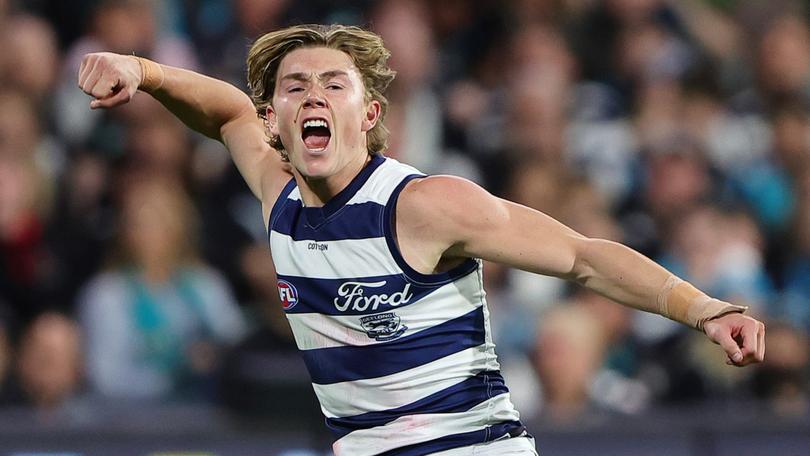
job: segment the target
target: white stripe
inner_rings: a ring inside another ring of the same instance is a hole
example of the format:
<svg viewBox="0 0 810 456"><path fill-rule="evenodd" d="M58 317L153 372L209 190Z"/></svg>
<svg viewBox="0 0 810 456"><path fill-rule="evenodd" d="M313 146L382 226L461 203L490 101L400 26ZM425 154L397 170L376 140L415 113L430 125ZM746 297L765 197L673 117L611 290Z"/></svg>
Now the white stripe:
<svg viewBox="0 0 810 456"><path fill-rule="evenodd" d="M488 346L495 346L491 326L489 307L486 300L486 292L484 291L484 296L482 297L484 318L485 342ZM475 277L477 278L480 289L484 290L482 260L478 259L477 261L479 265L476 271ZM491 361L497 364L497 356L494 349L488 355L492 357Z"/></svg>
<svg viewBox="0 0 810 456"><path fill-rule="evenodd" d="M498 370L499 366L494 357L494 345L482 344L478 346L466 349L412 369L381 377L323 385L313 383L314 390L319 399L324 415L329 418L353 416L367 412L389 410L407 405L461 382L484 370Z"/></svg>
<svg viewBox="0 0 810 456"><path fill-rule="evenodd" d="M380 165L372 174L364 185L352 197L346 204L358 204L366 202L376 202L382 205L386 204L392 192L404 177L413 174L425 174L417 169L409 165L401 163L396 160L390 158L386 158L385 162ZM297 185L290 193L287 198L294 201L301 200L300 188Z"/></svg>
<svg viewBox="0 0 810 456"><path fill-rule="evenodd" d="M301 200L300 190L298 186L296 185L291 191L288 196L288 199L295 201Z"/></svg>
<svg viewBox="0 0 810 456"><path fill-rule="evenodd" d="M326 250L312 250L308 247L314 242L310 240L294 241L290 236L272 230L270 238L271 249L278 274L316 279L337 279L351 277L361 277L391 275L403 273L389 253L385 238L350 239L330 241L319 241L318 244L327 246Z"/></svg>
<svg viewBox="0 0 810 456"><path fill-rule="evenodd" d="M483 305L483 294L480 289L477 274L470 274L461 280L444 285L419 301L398 309L393 309L378 313L394 312L400 319L400 324L407 328L401 337L408 336L464 315ZM378 341L368 336L360 323L361 318L370 314L345 316L341 315L337 316L314 313L286 314L300 350L306 350L345 346L363 346L383 343L387 341Z"/></svg>
<svg viewBox="0 0 810 456"><path fill-rule="evenodd" d="M488 442L476 444L469 446L456 448L436 453L431 453L431 456L468 456L471 454L478 456L503 456L507 455L516 456L538 456L535 447L534 438L527 435L524 436L503 438Z"/></svg>
<svg viewBox="0 0 810 456"><path fill-rule="evenodd" d="M480 430L497 423L518 420L519 416L510 400L508 393L504 393L481 403L464 412L445 414L418 414L401 417L383 426L354 431L333 443L333 450L336 456L348 455L355 456L373 455L394 449L436 439L441 437Z"/></svg>
<svg viewBox="0 0 810 456"><path fill-rule="evenodd" d="M385 162L376 169L365 184L346 204L358 204L370 201L383 205L387 203L393 191L405 176L413 174L423 174L418 170L408 165L403 164L393 159L387 158Z"/></svg>

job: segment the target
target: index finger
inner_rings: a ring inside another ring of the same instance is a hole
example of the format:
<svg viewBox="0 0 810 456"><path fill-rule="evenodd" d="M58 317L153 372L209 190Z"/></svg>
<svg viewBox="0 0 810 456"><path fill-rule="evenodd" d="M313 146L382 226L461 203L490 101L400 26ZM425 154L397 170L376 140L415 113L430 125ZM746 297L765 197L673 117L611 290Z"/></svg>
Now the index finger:
<svg viewBox="0 0 810 456"><path fill-rule="evenodd" d="M760 340L759 331L759 323L755 321L744 325L743 326L740 333L741 339L740 349L743 355L743 362L738 364L743 365L756 361L756 358L759 351Z"/></svg>
<svg viewBox="0 0 810 456"><path fill-rule="evenodd" d="M78 78L78 86L84 90L84 87L87 80L92 73L95 66L97 62L97 59L92 58L91 54L84 57L80 66Z"/></svg>
<svg viewBox="0 0 810 456"><path fill-rule="evenodd" d="M125 89L121 88L118 92L111 96L106 98L102 99L93 100L90 105L91 109L104 108L109 108L114 107L129 101L132 97L130 93Z"/></svg>

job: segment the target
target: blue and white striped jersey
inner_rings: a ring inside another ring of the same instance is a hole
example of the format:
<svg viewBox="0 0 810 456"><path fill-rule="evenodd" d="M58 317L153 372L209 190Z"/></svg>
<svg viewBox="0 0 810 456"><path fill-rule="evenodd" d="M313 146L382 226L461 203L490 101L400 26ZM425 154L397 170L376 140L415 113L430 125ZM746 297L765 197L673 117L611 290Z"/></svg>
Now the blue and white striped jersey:
<svg viewBox="0 0 810 456"><path fill-rule="evenodd" d="M381 454L420 455L490 441L522 432L523 428L501 375L494 350L481 274L481 262L471 259L445 273L426 275L411 269L402 258L392 233L394 209L399 192L410 179L423 176L416 169L387 158L375 156L347 187L319 209L304 207L294 179L287 184L271 211L269 240L279 279L278 285L283 306L306 364L327 423L337 438L333 446L335 454L356 456Z"/></svg>

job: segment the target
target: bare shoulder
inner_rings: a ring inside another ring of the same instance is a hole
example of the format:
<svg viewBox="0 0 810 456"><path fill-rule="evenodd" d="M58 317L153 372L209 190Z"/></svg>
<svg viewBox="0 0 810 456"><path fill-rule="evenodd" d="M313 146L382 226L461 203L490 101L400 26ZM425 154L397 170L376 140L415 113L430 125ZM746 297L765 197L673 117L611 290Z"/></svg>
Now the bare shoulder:
<svg viewBox="0 0 810 456"><path fill-rule="evenodd" d="M462 201L467 193L474 191L477 187L474 183L459 177L447 175L436 175L419 179L415 179L406 185L400 194L397 206L397 213L410 216L431 215L444 212L455 207L455 203Z"/></svg>
<svg viewBox="0 0 810 456"><path fill-rule="evenodd" d="M398 202L396 212L398 218L406 220L431 234L449 238L464 238L464 232L470 229L484 229L496 219L507 215L501 200L478 185L466 179L448 175L436 175L413 181L404 187Z"/></svg>

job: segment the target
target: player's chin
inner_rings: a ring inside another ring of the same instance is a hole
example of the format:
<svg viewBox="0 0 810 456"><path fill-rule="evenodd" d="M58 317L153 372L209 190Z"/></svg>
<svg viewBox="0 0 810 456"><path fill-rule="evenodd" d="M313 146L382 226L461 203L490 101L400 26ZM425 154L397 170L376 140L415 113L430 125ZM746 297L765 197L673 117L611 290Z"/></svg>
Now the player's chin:
<svg viewBox="0 0 810 456"><path fill-rule="evenodd" d="M315 152L316 153L310 153L307 151L302 154L300 162L299 170L305 177L317 179L329 177L332 169L328 154Z"/></svg>

